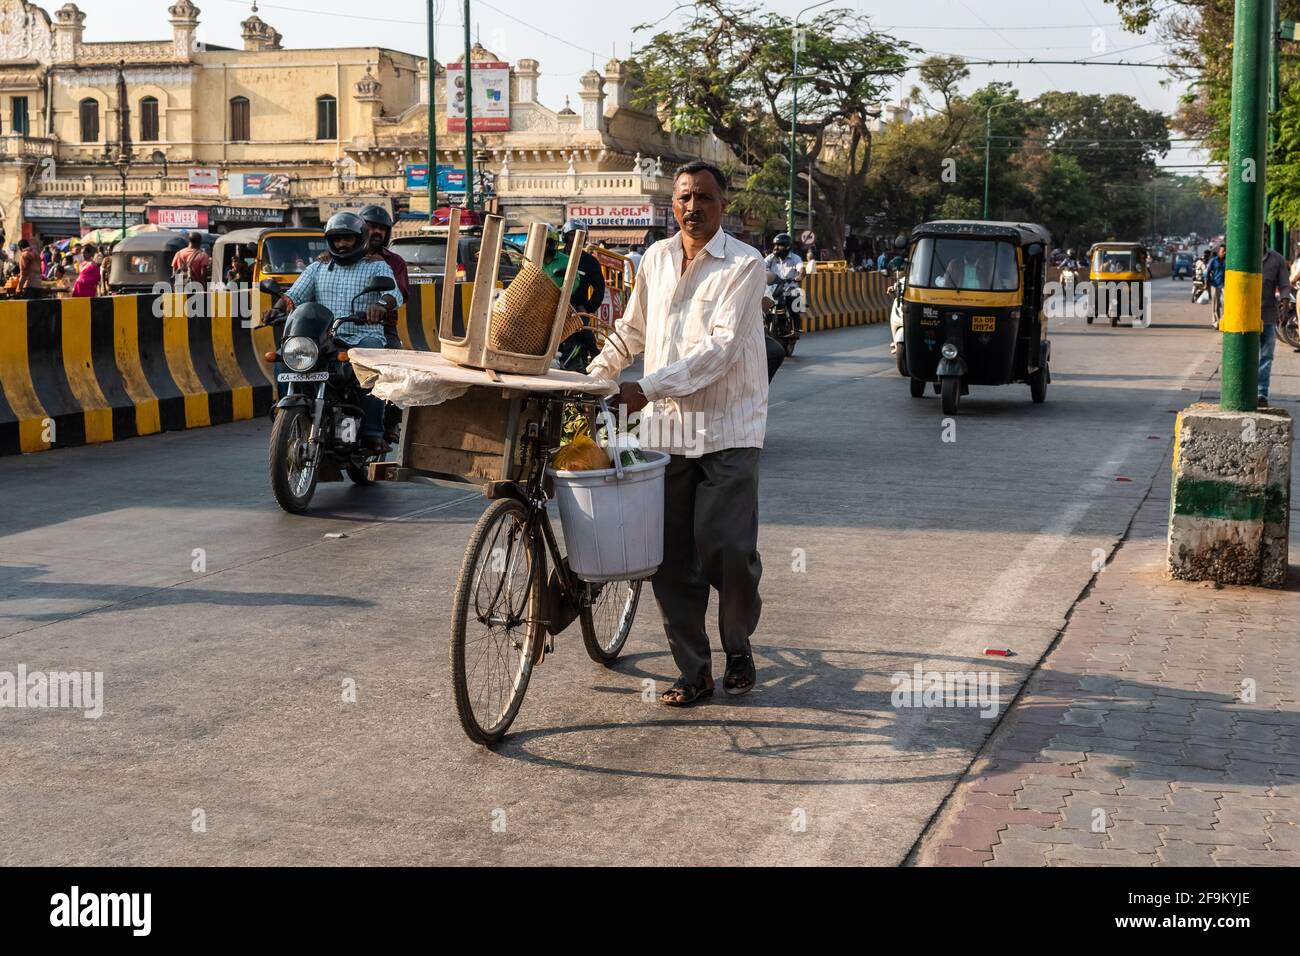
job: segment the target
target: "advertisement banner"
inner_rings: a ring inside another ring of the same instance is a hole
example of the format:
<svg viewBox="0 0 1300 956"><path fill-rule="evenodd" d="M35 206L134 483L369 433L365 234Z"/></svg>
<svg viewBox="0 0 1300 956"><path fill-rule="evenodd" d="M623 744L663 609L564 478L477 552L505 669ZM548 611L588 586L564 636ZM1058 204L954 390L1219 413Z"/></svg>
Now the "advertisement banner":
<svg viewBox="0 0 1300 956"><path fill-rule="evenodd" d="M407 190L427 190L429 185L429 166L426 162L417 164L405 164L405 182Z"/></svg>
<svg viewBox="0 0 1300 956"><path fill-rule="evenodd" d="M191 167L188 171L189 190L191 194L208 195L220 195L220 179L219 170L215 167Z"/></svg>
<svg viewBox="0 0 1300 956"><path fill-rule="evenodd" d="M232 173L227 177L230 198L251 197L264 197L287 198L290 190L290 180L288 174L282 173Z"/></svg>
<svg viewBox="0 0 1300 956"><path fill-rule="evenodd" d="M570 203L568 207L567 218L585 220L590 227L651 227L656 224L653 203L616 204L586 204Z"/></svg>
<svg viewBox="0 0 1300 956"><path fill-rule="evenodd" d="M474 132L502 132L510 130L510 68L507 62L477 61L473 63L471 78L473 118L472 124ZM445 95L447 106L447 128L449 132L464 132L466 123L464 62L445 64Z"/></svg>
<svg viewBox="0 0 1300 956"><path fill-rule="evenodd" d="M437 172L437 191L452 193L457 192L464 193L466 186L466 172L464 168L457 168L447 165L439 164Z"/></svg>
<svg viewBox="0 0 1300 956"><path fill-rule="evenodd" d="M148 212L148 218L149 222L168 228L199 230L206 230L208 223L208 209L201 208L149 207Z"/></svg>

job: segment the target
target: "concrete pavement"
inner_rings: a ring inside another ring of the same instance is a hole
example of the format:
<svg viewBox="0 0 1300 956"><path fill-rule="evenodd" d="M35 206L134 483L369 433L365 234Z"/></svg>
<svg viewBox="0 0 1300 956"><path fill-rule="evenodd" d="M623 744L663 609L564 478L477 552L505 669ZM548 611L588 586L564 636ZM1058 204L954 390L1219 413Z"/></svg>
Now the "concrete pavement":
<svg viewBox="0 0 1300 956"><path fill-rule="evenodd" d="M1045 405L1032 406L1026 386L973 390L954 426L943 423L936 396L913 400L893 367L883 325L809 336L775 380L761 488L764 617L755 641L761 683L752 695L679 712L643 700L646 679L661 687L675 675L651 601L644 602L624 657L608 671L589 662L573 629L535 676L513 732L494 753L470 745L453 716L446 650L451 587L482 499L455 488L321 486L312 515L291 518L274 507L265 475L265 421L0 461L0 669L103 671L105 715L96 721L66 710L1 710L0 761L19 770L0 783L0 820L40 839L0 843L0 863L783 863L900 864L998 723L973 709L894 708L891 676L914 669L997 674L1003 708L1056 637L1092 576L1095 551L1111 554L1154 480L1165 482L1174 414L1211 383L1219 343L1181 285L1162 281L1153 329L1063 326L1054 332L1054 379ZM1014 658L982 658L984 646L1011 646ZM1296 358L1278 353L1282 372L1294 375Z"/></svg>

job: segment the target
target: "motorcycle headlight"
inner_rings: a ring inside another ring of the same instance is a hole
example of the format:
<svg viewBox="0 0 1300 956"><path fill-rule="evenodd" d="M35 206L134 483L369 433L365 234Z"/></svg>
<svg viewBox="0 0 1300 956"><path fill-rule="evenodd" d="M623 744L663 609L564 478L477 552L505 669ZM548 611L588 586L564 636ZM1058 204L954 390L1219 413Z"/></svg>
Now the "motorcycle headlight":
<svg viewBox="0 0 1300 956"><path fill-rule="evenodd" d="M950 342L944 344L941 348L941 354L944 359L955 359L958 354L958 350L955 344Z"/></svg>
<svg viewBox="0 0 1300 956"><path fill-rule="evenodd" d="M282 351L282 360L289 369L299 372L308 371L315 365L319 355L319 349L316 341L304 336L289 337L283 344Z"/></svg>

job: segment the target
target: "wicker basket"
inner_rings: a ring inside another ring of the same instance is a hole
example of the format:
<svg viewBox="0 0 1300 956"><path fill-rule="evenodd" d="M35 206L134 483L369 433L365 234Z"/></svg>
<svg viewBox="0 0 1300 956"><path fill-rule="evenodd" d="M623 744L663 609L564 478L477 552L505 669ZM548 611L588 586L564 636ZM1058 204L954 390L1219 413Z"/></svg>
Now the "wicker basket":
<svg viewBox="0 0 1300 956"><path fill-rule="evenodd" d="M493 309L488 336L488 345L492 350L536 356L544 355L550 343L559 299L560 290L542 270L526 260L518 275L501 294Z"/></svg>

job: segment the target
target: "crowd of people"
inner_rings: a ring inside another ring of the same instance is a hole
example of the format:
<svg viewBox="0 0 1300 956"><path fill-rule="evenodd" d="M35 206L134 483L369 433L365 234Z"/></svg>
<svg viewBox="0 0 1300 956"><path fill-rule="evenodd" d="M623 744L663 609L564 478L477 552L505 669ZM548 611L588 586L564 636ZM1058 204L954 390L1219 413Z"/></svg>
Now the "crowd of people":
<svg viewBox="0 0 1300 956"><path fill-rule="evenodd" d="M63 250L53 243L46 244L38 251L28 239L22 239L8 250L0 249L0 264L4 273L3 296L18 299L85 297L107 294L108 261L106 252L93 243L72 242Z"/></svg>

